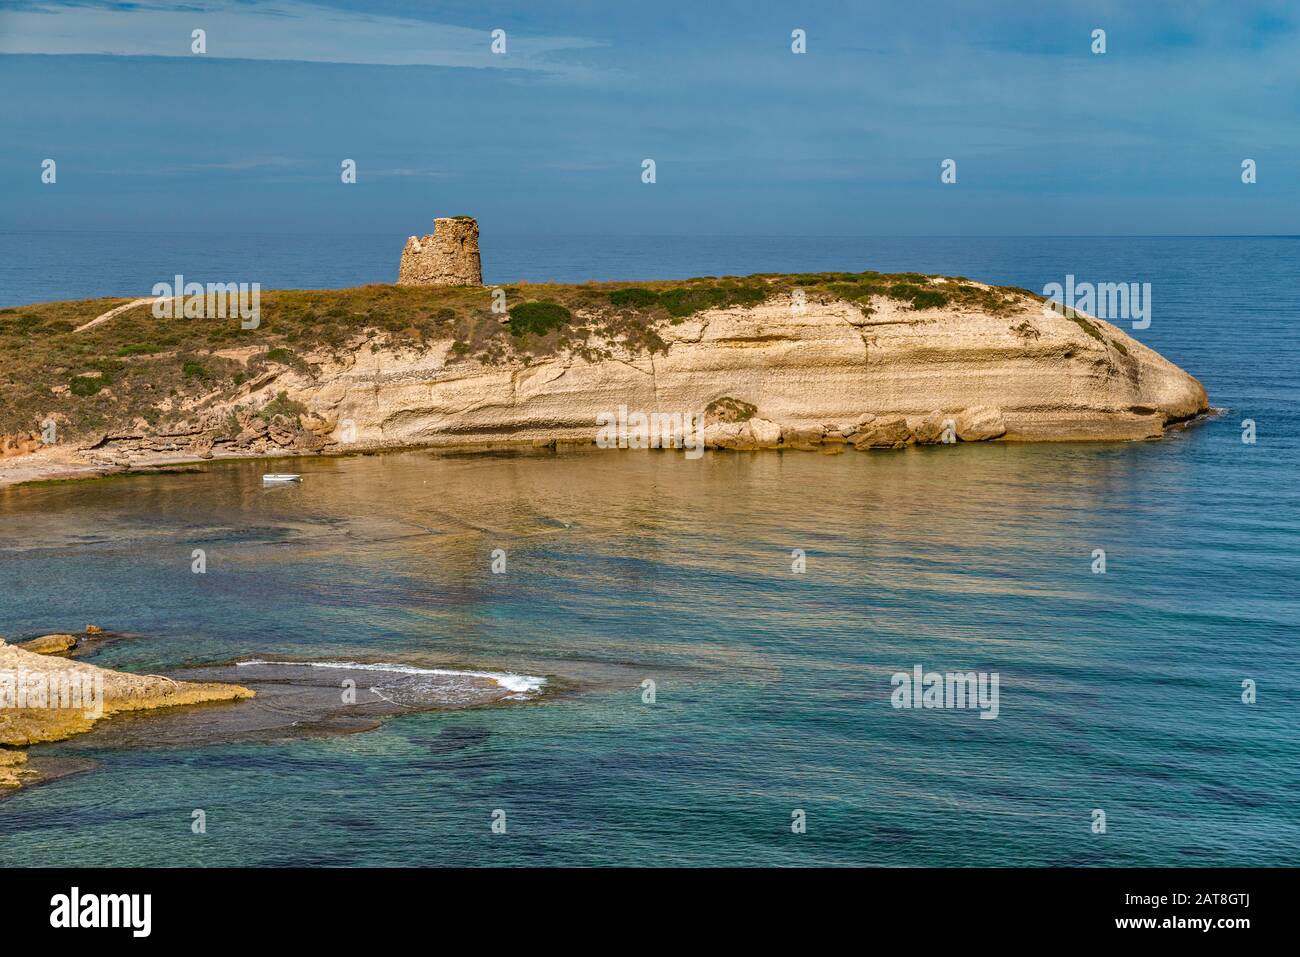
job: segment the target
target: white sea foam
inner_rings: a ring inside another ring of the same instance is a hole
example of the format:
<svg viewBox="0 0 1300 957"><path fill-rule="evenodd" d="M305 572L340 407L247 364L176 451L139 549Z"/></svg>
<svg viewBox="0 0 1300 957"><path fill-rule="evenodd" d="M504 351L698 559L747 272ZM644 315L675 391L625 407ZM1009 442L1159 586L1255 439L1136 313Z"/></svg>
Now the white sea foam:
<svg viewBox="0 0 1300 957"><path fill-rule="evenodd" d="M273 661L265 660L237 661L238 666L249 666L254 665L269 666L273 665L324 668L342 670L378 671L414 675L433 675L451 677L472 677L489 679L512 693L512 697L531 694L541 689L546 683L546 679L542 677L509 673L433 668L424 668L394 663L366 663L326 661L320 662Z"/></svg>

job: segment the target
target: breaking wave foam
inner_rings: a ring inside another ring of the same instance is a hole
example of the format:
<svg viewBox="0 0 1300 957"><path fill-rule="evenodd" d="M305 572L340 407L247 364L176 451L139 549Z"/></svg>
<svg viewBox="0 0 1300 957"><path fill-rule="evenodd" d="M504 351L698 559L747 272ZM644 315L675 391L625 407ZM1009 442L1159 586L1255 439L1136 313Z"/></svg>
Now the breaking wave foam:
<svg viewBox="0 0 1300 957"><path fill-rule="evenodd" d="M494 672L454 669L424 668L394 663L365 663L328 661L314 662L250 660L236 663L240 666L287 666L310 667L343 670L378 671L414 675L431 675L451 677L472 677L489 679L516 695L527 695L539 691L546 683L546 679L542 677L503 672Z"/></svg>

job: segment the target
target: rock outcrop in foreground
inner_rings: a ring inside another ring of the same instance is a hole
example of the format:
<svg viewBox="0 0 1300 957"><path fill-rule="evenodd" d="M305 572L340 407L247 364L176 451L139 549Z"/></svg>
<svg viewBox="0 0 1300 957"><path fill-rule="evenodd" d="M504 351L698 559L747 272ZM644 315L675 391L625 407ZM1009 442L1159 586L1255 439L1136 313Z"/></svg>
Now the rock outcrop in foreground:
<svg viewBox="0 0 1300 957"><path fill-rule="evenodd" d="M23 649L0 640L0 789L18 787L33 775L24 767L28 757L19 748L38 743L61 740L90 730L97 721L116 713L251 698L254 692L234 684L182 682L159 676L127 674L51 655L67 651L76 642L67 635L52 635L26 643Z"/></svg>

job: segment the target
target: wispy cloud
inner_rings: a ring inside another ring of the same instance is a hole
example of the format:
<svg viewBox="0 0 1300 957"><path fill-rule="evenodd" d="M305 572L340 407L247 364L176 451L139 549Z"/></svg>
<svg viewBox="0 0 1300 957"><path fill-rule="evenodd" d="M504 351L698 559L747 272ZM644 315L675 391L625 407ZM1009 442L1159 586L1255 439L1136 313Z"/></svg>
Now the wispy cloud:
<svg viewBox="0 0 1300 957"><path fill-rule="evenodd" d="M301 162L285 157L245 157L226 161L220 161L174 165L160 168L154 171L161 174L183 173L207 171L226 171L237 172L270 169L289 169L300 166Z"/></svg>
<svg viewBox="0 0 1300 957"><path fill-rule="evenodd" d="M429 168L394 168L392 169L378 169L366 172L368 176L385 177L443 178L453 175L446 171Z"/></svg>
<svg viewBox="0 0 1300 957"><path fill-rule="evenodd" d="M299 0L277 0L256 6L225 2L197 4L182 9L150 0L125 5L77 5L42 3L0 11L0 54L91 55L190 57L193 30L205 30L206 57L395 66L429 66L536 71L575 78L590 73L589 67L564 62L564 53L599 46L597 41L568 36L507 35L504 56L491 51L491 26L475 29L417 19L321 6Z"/></svg>

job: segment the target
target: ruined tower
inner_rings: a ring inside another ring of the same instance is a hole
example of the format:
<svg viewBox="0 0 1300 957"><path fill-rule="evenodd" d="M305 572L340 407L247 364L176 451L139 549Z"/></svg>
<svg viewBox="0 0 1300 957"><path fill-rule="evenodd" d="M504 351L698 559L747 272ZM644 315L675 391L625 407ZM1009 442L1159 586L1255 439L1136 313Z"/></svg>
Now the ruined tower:
<svg viewBox="0 0 1300 957"><path fill-rule="evenodd" d="M478 223L471 217L435 218L433 234L420 237L410 236L400 259L398 285L482 285Z"/></svg>

